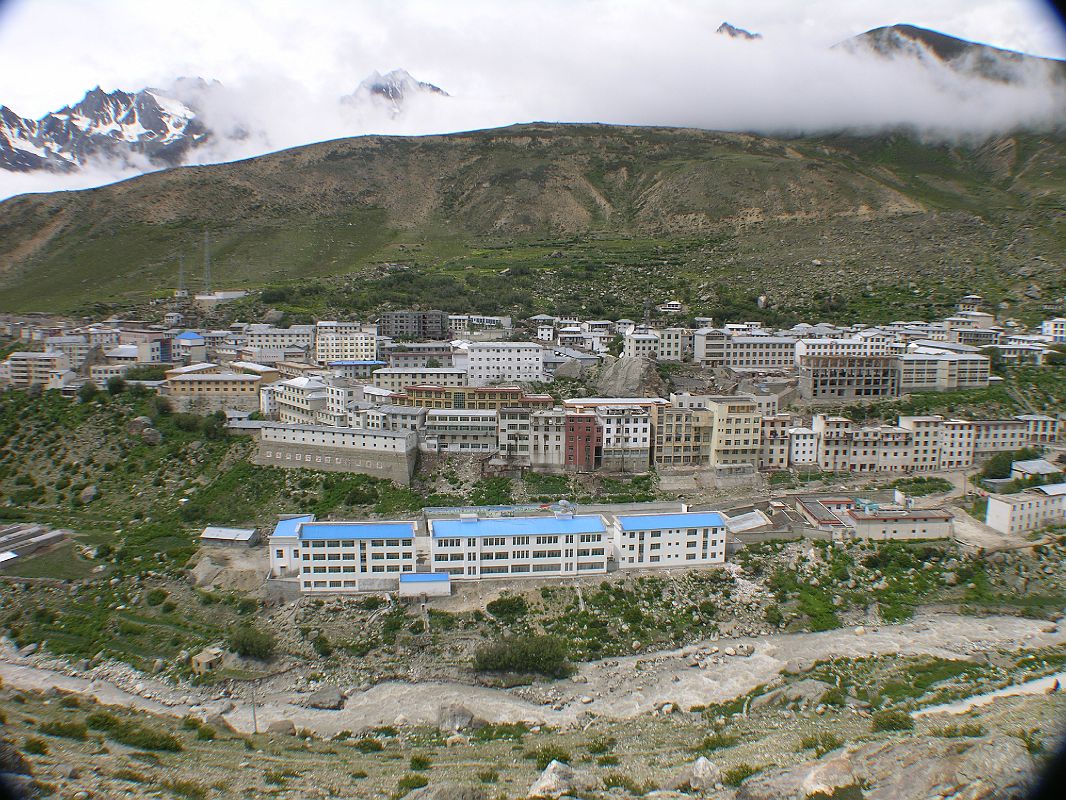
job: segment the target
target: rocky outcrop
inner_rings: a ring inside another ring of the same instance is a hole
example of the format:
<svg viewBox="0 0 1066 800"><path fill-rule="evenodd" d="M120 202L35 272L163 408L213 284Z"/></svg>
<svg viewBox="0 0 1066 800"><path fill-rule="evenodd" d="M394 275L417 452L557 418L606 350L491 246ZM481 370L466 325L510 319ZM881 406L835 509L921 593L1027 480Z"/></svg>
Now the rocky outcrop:
<svg viewBox="0 0 1066 800"><path fill-rule="evenodd" d="M545 769L537 780L530 787L528 794L529 798L557 798L565 794L578 794L594 791L599 788L600 783L598 779L590 775L576 771L568 765L554 759Z"/></svg>
<svg viewBox="0 0 1066 800"><path fill-rule="evenodd" d="M656 370L655 362L649 359L640 357L623 357L610 362L606 359L597 372L595 379L595 388L598 396L607 397L662 397L666 391L666 385Z"/></svg>
<svg viewBox="0 0 1066 800"><path fill-rule="evenodd" d="M328 710L338 710L344 707L345 697L342 691L334 685L324 685L316 690L305 699L304 705L310 708Z"/></svg>
<svg viewBox="0 0 1066 800"><path fill-rule="evenodd" d="M830 684L813 679L804 679L755 697L751 702L752 709L774 705L786 705L792 703L799 703L805 705L815 705L826 692L834 686Z"/></svg>
<svg viewBox="0 0 1066 800"><path fill-rule="evenodd" d="M785 797L804 797L820 792L830 796L834 791L850 787L862 787L865 800L923 800L930 797L954 797L969 800L1002 800L1025 796L1033 765L1031 759L1020 739L1004 736L994 736L978 740L940 739L921 737L892 742L874 742L850 751L837 751L819 760L757 774L743 783L737 795L738 800L778 800Z"/></svg>
<svg viewBox="0 0 1066 800"><path fill-rule="evenodd" d="M703 792L713 789L717 785L721 783L721 772L717 765L701 755L696 761L682 769L676 776L667 783L667 788L673 790Z"/></svg>
<svg viewBox="0 0 1066 800"><path fill-rule="evenodd" d="M280 719L272 722L267 726L267 733L286 735L295 735L296 731L295 725L293 721L289 719Z"/></svg>
<svg viewBox="0 0 1066 800"><path fill-rule="evenodd" d="M463 730L480 728L485 726L488 722L477 717L468 709L464 706L459 704L442 704L438 709L437 716L438 730L449 733L456 733Z"/></svg>

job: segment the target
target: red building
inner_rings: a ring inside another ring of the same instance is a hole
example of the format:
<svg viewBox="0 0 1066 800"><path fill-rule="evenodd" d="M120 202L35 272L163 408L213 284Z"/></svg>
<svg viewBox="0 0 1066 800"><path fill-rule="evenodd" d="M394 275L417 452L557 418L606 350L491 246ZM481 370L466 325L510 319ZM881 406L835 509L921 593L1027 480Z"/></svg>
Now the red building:
<svg viewBox="0 0 1066 800"><path fill-rule="evenodd" d="M567 414L565 418L565 462L566 468L579 471L596 469L599 465L601 456L602 426L598 422L597 416L593 414Z"/></svg>

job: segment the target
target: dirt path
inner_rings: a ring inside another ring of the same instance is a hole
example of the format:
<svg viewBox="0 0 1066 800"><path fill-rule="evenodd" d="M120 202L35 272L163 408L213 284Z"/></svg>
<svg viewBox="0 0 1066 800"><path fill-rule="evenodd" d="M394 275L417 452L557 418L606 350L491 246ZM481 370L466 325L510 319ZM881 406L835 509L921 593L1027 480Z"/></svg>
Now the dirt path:
<svg viewBox="0 0 1066 800"><path fill-rule="evenodd" d="M590 714L614 718L626 718L650 712L668 701L683 709L732 699L775 679L786 665L805 670L817 660L833 657L860 657L879 654L932 655L947 658L966 658L995 649L1036 648L1066 643L1066 631L1044 621L1010 617L973 618L951 614L924 613L907 623L870 629L860 634L851 629L805 634L780 634L759 638L722 639L667 652L583 664L577 676L548 686L551 702L535 703L512 691L439 682L412 683L384 682L363 691L350 691L345 707L337 711L306 709L293 692L273 691L257 698L256 716L260 732L276 720L291 720L297 728L308 728L321 735L388 724L436 724L439 705L458 702L479 717L493 722L514 721L565 726L582 724ZM0 675L5 685L30 690L45 690L51 687L93 696L103 703L132 706L149 712L181 716L190 713L221 713L239 732L253 730L251 698L209 695L198 689L172 686L144 675L138 692L125 689L101 677L72 677L33 659L17 658L8 650L0 652ZM755 647L751 656L726 656L725 650L747 644ZM695 654L703 649L705 669L692 666Z"/></svg>

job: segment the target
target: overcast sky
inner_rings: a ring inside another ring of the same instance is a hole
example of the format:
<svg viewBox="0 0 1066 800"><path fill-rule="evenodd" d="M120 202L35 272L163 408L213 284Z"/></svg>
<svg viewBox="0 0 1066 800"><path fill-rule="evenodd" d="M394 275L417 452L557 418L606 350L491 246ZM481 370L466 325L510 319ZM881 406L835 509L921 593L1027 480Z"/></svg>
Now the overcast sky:
<svg viewBox="0 0 1066 800"><path fill-rule="evenodd" d="M226 126L251 133L238 142L219 135L193 155L198 163L224 161L320 140L369 133L420 134L481 128L536 120L684 126L777 133L851 129L861 132L905 124L931 136L985 135L1061 113L1066 101L1052 102L1045 84L1016 90L910 64L862 62L829 46L875 27L907 22L976 41L1048 57L1066 58L1066 35L1050 7L1036 0L335 0L177 0L0 0L0 103L33 119L78 100L91 88L136 90L148 86L167 89L178 76L195 76L221 81L223 88L202 101L204 117L216 133ZM452 97L415 102L398 120L372 109L354 110L337 102L371 72L401 68L446 90ZM128 165L96 164L74 176L0 173L0 197L22 192L89 186L144 171ZM713 34L723 20L763 35L757 42L735 41Z"/></svg>
<svg viewBox="0 0 1066 800"><path fill-rule="evenodd" d="M1066 57L1066 39L1049 7L1036 0L567 0L378 0L373 2L354 0L183 0L171 3L129 0L0 0L0 101L24 116L36 117L76 100L96 84L108 89L166 85L177 76L195 75L237 85L256 75L284 75L316 95L349 92L368 72L400 67L457 95L491 90L507 93L506 77L515 72L555 79L559 62L575 70L596 71L612 61L635 58L649 66L696 54L723 20L764 34L766 40L826 46L876 26L907 22L1007 48L1053 57Z"/></svg>

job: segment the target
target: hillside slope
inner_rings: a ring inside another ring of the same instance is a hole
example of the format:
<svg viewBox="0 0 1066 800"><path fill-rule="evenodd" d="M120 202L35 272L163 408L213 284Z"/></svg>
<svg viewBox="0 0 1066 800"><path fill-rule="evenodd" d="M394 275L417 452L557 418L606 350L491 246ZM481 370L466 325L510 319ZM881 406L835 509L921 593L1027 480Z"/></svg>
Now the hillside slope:
<svg viewBox="0 0 1066 800"><path fill-rule="evenodd" d="M1066 175L1066 138L1019 135L976 147L922 145L904 136L783 140L681 129L537 124L445 136L360 138L321 143L232 164L168 170L94 190L17 197L0 204L0 310L69 310L94 302L117 304L139 301L176 285L178 254L198 263L203 230L212 231L215 285L234 288L353 273L371 290L383 263L421 276L447 270L477 252L481 271L509 267L517 259L536 269L553 252L566 263L579 240L586 260L611 266L624 249L633 265L664 263L660 283L701 306L721 299L700 289L700 277L749 291L765 283L781 290L780 274L817 258L844 268L848 281L880 282L887 261L894 284L902 273L922 281L967 262L978 266L974 287L1007 297L1022 263L1053 295L1063 277L1054 263L1066 238L1061 216ZM804 308L795 298L839 292L808 268L793 275L780 306ZM569 304L574 286L560 285L553 302ZM355 308L390 300L366 295L348 304ZM770 273L742 276L737 265ZM863 266L875 262L878 269L864 276Z"/></svg>

